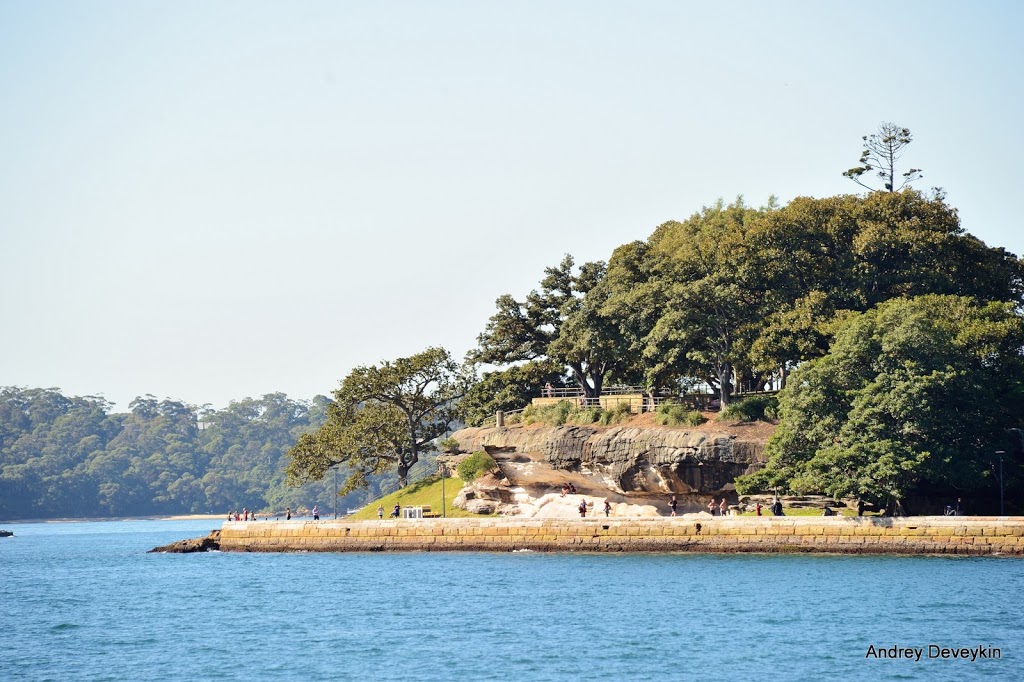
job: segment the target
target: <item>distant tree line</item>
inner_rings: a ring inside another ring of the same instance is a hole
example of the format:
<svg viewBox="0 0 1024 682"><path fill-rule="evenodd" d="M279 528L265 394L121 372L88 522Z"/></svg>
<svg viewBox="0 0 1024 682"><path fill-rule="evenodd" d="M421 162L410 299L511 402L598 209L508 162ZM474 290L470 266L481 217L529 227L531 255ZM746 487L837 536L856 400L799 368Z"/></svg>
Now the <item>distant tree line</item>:
<svg viewBox="0 0 1024 682"><path fill-rule="evenodd" d="M321 395L309 401L295 401L280 392L234 402L220 411L147 396L134 399L126 413L112 412L110 403L98 397L68 397L55 388L0 388L0 518L98 517L203 513L225 514L232 509L280 510L318 505L327 513L334 507L333 477L295 488L284 484L288 451L302 434L313 431L323 423L331 401ZM369 490L338 500L339 510L395 485L394 476L369 479Z"/></svg>

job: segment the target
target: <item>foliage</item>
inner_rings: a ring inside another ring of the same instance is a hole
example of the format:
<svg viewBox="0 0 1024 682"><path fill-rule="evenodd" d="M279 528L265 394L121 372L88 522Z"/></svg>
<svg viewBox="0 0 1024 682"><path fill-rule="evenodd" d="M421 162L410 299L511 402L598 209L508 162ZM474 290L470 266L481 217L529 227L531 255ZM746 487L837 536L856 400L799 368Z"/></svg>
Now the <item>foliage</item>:
<svg viewBox="0 0 1024 682"><path fill-rule="evenodd" d="M581 407L567 400L543 405L530 405L522 412L522 423L528 425L536 423L541 423L551 426L558 426L566 424L583 425L599 424L604 425L612 425L629 419L632 415L631 409L628 403L620 403L610 410L597 406Z"/></svg>
<svg viewBox="0 0 1024 682"><path fill-rule="evenodd" d="M911 182L922 177L921 169L913 168L902 174L899 186L896 185L896 163L902 156L906 148L912 141L910 129L885 122L880 124L877 132L863 137L864 146L857 166L844 172L843 175L867 189L873 189L861 180L863 175L875 171L883 183L884 190L888 192L900 191Z"/></svg>
<svg viewBox="0 0 1024 682"><path fill-rule="evenodd" d="M487 419L493 417L498 410L508 411L520 409L529 404L532 398L539 394L542 388L548 384L559 387L564 385L562 377L563 366L549 360L536 360L513 366L505 370L484 373L482 379L470 387L460 402L459 408L463 421L470 426L479 426Z"/></svg>
<svg viewBox="0 0 1024 682"><path fill-rule="evenodd" d="M793 367L826 354L836 331L850 315L894 298L938 294L971 296L982 302L1005 301L1024 303L1024 272L1020 259L1000 248L991 248L963 231L956 211L948 206L940 194L929 197L910 189L899 192L878 192L863 196L848 195L822 199L798 198L785 206L747 207L740 198L728 206L719 202L681 222L671 221L658 227L648 241L623 245L612 255L602 286L608 291L601 312L621 330L625 352L638 361L648 386L668 387L694 377L717 387L724 406L728 406L734 376L747 385L760 386L772 376L784 382Z"/></svg>
<svg viewBox="0 0 1024 682"><path fill-rule="evenodd" d="M705 422L706 420L699 410L691 409L684 405L676 403L666 403L658 406L655 416L655 422L660 425L669 426L697 426Z"/></svg>
<svg viewBox="0 0 1024 682"><path fill-rule="evenodd" d="M773 420L777 417L778 399L773 396L764 396L757 395L746 397L721 410L718 416L718 421L734 421L751 422L761 420Z"/></svg>
<svg viewBox="0 0 1024 682"><path fill-rule="evenodd" d="M478 348L469 355L473 362L506 365L524 361L545 360L568 369L570 378L589 398L599 397L606 377L619 370L620 374L626 371L630 354L623 352L626 346L621 328L602 309L610 291L603 285L607 266L602 262L584 263L576 272L573 258L567 254L558 266L546 268L539 291L533 291L521 302L508 295L500 296L496 303L497 311L489 320L485 330L478 338Z"/></svg>
<svg viewBox="0 0 1024 682"><path fill-rule="evenodd" d="M774 209L752 209L740 198L727 206L721 201L681 222L670 221L658 227L650 239L652 263L649 270L653 277L639 287L647 292L646 303L658 312L644 314L643 319L656 321L647 334L643 357L646 362L648 385L666 385L690 377L698 377L718 387L722 405L728 405L733 390L732 381L737 365L744 365L744 353L757 322L765 313L763 269L751 247L754 242L749 235L760 217Z"/></svg>
<svg viewBox="0 0 1024 682"><path fill-rule="evenodd" d="M293 489L284 486L284 464L287 451L299 435L322 424L328 400L322 396L308 402L294 401L279 393L234 402L220 411L145 396L133 400L128 413L110 413L111 405L99 397L66 397L56 389L25 389L10 387L0 389L0 518L93 517L198 513L246 508L252 509L332 503L330 489L324 485Z"/></svg>
<svg viewBox="0 0 1024 682"><path fill-rule="evenodd" d="M456 438L450 437L442 440L438 443L438 448L441 452L448 453L454 453L458 452L459 442Z"/></svg>
<svg viewBox="0 0 1024 682"><path fill-rule="evenodd" d="M761 472L736 480L741 493L780 487L797 492L823 492L834 497L857 496L886 505L905 500L910 493L923 488L953 492L978 491L993 485L991 463L995 449L1007 449L1006 429L1017 426L1024 407L1024 320L1011 303L980 303L970 298L932 295L908 299L893 299L867 312L851 316L840 329L828 354L801 367L779 397L780 426L767 444L768 465ZM1009 461L1006 478L1019 481L1019 463Z"/></svg>
<svg viewBox="0 0 1024 682"><path fill-rule="evenodd" d="M542 423L551 426L557 426L565 424L570 414L574 412L576 408L568 401L560 401L556 403L544 405L530 405L525 408L522 414L522 423L526 425L537 423Z"/></svg>
<svg viewBox="0 0 1024 682"><path fill-rule="evenodd" d="M613 425L630 419L633 415L631 405L627 402L619 402L611 410L607 410L599 408L598 422L603 425Z"/></svg>
<svg viewBox="0 0 1024 682"><path fill-rule="evenodd" d="M331 467L344 465L348 474L342 491L347 492L366 487L371 477L395 469L401 486L407 483L409 469L420 460L421 453L432 450L434 440L446 433L457 415L457 403L472 382L470 373L453 361L449 353L441 348L429 348L419 354L371 366L357 367L345 378L328 410L326 423L315 432L302 435L289 453L288 480L295 483L322 479Z"/></svg>
<svg viewBox="0 0 1024 682"><path fill-rule="evenodd" d="M589 425L601 422L604 411L602 408L595 406L585 408L573 407L566 417L566 423L577 425Z"/></svg>
<svg viewBox="0 0 1024 682"><path fill-rule="evenodd" d="M497 470L497 465L494 459L487 453L483 451L479 451L472 454L458 464L457 470L458 476L467 484L473 481L481 475L491 473Z"/></svg>

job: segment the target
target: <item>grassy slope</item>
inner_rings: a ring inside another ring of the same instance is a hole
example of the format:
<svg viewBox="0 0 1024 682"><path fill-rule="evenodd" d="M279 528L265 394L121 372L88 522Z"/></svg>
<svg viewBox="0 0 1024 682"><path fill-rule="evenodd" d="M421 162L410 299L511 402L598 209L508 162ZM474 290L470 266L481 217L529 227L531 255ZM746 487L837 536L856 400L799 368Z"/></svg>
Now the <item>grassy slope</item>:
<svg viewBox="0 0 1024 682"><path fill-rule="evenodd" d="M440 513L442 509L441 498L441 480L436 476L425 479L393 493L347 517L356 520L364 520L377 519L377 505L384 506L384 518L387 519L396 503L402 506L416 506L429 505L433 512ZM447 477L444 483L446 503L446 517L451 518L480 518L485 515L474 514L454 507L452 502L463 486L462 480L457 477Z"/></svg>

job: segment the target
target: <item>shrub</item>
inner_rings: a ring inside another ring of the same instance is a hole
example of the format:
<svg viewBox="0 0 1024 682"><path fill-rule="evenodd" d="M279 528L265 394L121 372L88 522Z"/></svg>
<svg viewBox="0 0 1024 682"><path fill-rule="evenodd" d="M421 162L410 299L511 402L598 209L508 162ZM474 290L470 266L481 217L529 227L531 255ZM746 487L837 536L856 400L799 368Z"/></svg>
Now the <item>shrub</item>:
<svg viewBox="0 0 1024 682"><path fill-rule="evenodd" d="M600 416L599 420L602 425L612 425L629 419L632 415L631 405L627 402L621 402L616 404L612 410L602 410Z"/></svg>
<svg viewBox="0 0 1024 682"><path fill-rule="evenodd" d="M452 436L441 441L438 445L439 450L446 453L457 453L458 451L459 441Z"/></svg>
<svg viewBox="0 0 1024 682"><path fill-rule="evenodd" d="M546 405L529 405L523 412L522 423L527 425L535 423L543 423L552 426L557 426L565 424L569 415L573 410L573 406L567 401L561 401L557 403Z"/></svg>
<svg viewBox="0 0 1024 682"><path fill-rule="evenodd" d="M658 407L655 416L656 423L667 426L696 426L701 424L706 421L702 414L697 410L693 410L682 404L670 403L665 403Z"/></svg>
<svg viewBox="0 0 1024 682"><path fill-rule="evenodd" d="M494 459L490 455L483 451L479 451L474 453L462 461L457 467L457 474L465 483L469 483L476 479L480 475L493 472L497 469L497 465Z"/></svg>
<svg viewBox="0 0 1024 682"><path fill-rule="evenodd" d="M599 407L589 407L587 408L574 408L569 414L567 418L568 423L580 425L587 425L596 423L602 419L603 410Z"/></svg>
<svg viewBox="0 0 1024 682"><path fill-rule="evenodd" d="M777 417L778 402L775 396L750 396L729 405L719 413L718 420L731 421L743 421L747 422L761 420L773 420Z"/></svg>

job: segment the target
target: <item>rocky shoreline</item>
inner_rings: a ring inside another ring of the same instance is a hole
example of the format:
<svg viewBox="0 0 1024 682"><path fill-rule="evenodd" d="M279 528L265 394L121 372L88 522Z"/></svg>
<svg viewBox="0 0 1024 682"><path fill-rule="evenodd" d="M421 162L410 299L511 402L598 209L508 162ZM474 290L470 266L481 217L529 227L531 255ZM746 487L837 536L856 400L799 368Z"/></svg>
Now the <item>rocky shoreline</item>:
<svg viewBox="0 0 1024 682"><path fill-rule="evenodd" d="M216 551L220 551L221 530L215 530L205 537L182 540L163 546L157 547L152 549L147 553L190 553Z"/></svg>

